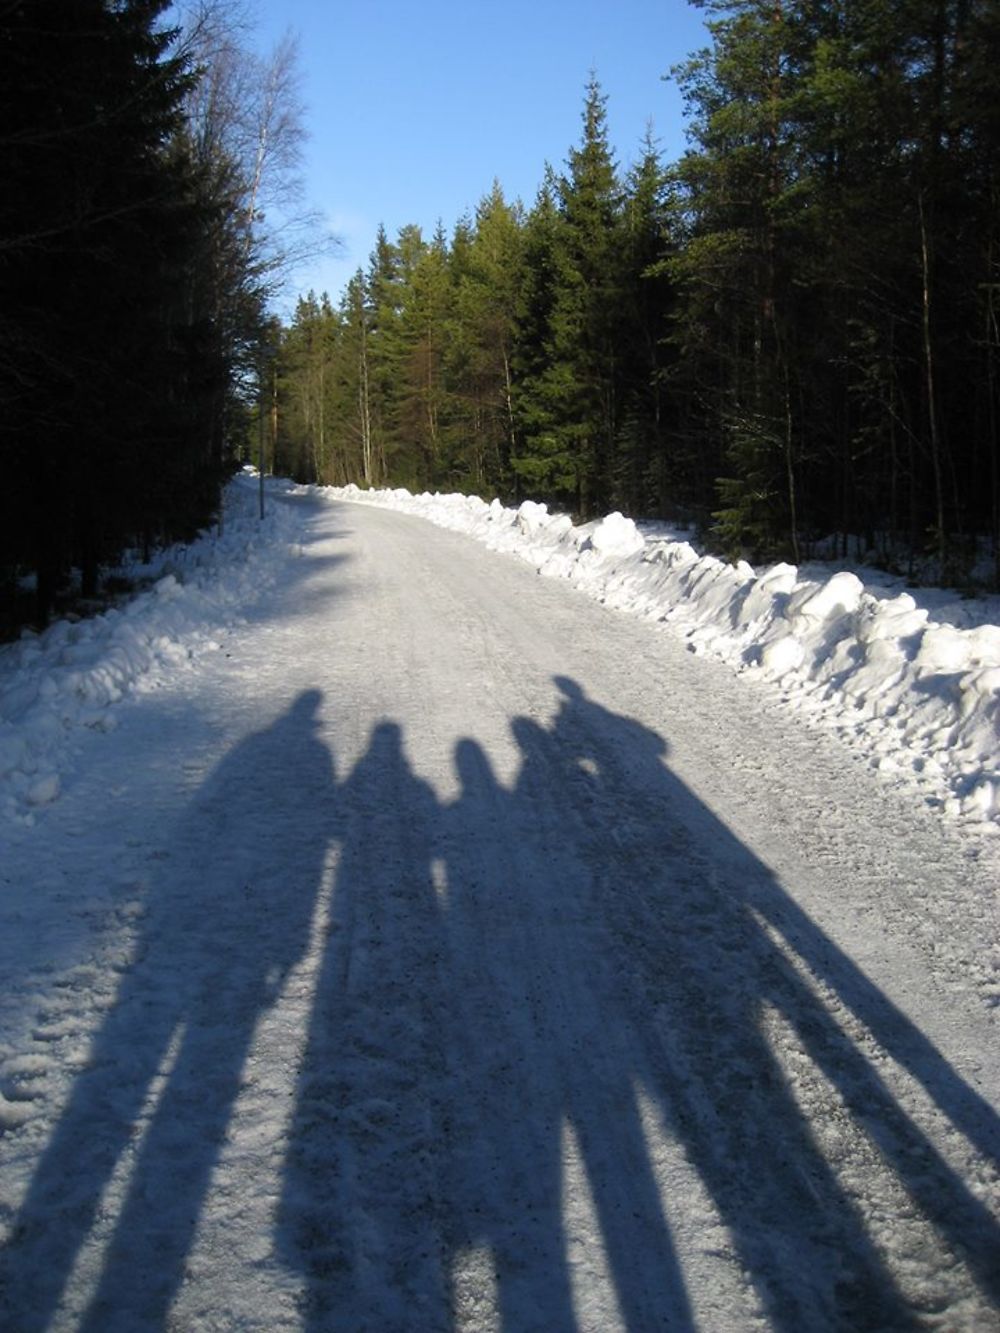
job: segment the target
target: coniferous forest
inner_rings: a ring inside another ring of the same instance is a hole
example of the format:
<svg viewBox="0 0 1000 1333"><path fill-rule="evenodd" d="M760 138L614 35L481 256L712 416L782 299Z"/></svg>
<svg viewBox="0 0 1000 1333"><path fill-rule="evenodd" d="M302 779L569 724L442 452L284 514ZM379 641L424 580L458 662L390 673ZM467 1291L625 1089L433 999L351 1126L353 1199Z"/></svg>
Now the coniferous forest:
<svg viewBox="0 0 1000 1333"><path fill-rule="evenodd" d="M4 473L0 496L0 629L24 620L44 622L73 571L72 588L86 597L96 592L100 574L128 548L144 549L191 535L217 512L221 484L230 475L269 334L268 304L281 262L280 246L259 225L260 200L293 176L298 124L287 48L265 62L244 49L222 6L201 11L184 33L164 27L168 0L5 0L0 5L0 433Z"/></svg>
<svg viewBox="0 0 1000 1333"><path fill-rule="evenodd" d="M717 0L707 6L712 45L673 72L686 98L690 147L677 163L664 163L649 135L629 170L620 169L609 146L603 95L595 77L586 88L581 136L561 171L548 169L530 209L505 199L500 183L449 236L405 226L394 240L381 233L367 269L358 272L337 304L309 295L282 332L270 402L274 465L303 479L472 491L549 501L584 517L608 510L692 520L714 548L730 556L802 558L811 551L868 556L911 574L923 567L952 582L1000 581L1000 7L995 0Z"/></svg>
<svg viewBox="0 0 1000 1333"><path fill-rule="evenodd" d="M674 72L688 105L689 150L666 163L648 132L632 166L620 167L609 145L605 100L595 75L585 88L581 136L560 170L547 166L531 206L506 199L500 182L453 231L380 233L373 254L338 299L304 297L286 328L269 311L283 265L282 241L265 230L264 194L291 187L300 132L290 50L255 64L215 8L184 32L165 30L167 0L8 0L0 5L0 413L5 480L0 496L0 596L3 618L46 617L71 570L84 595L123 551L182 538L211 519L235 461L264 451L268 466L304 480L458 490L544 500L584 518L611 509L692 521L716 551L758 559L863 553L911 575L926 567L951 583L1000 582L1000 11L998 0L715 0L707 5L711 45Z"/></svg>

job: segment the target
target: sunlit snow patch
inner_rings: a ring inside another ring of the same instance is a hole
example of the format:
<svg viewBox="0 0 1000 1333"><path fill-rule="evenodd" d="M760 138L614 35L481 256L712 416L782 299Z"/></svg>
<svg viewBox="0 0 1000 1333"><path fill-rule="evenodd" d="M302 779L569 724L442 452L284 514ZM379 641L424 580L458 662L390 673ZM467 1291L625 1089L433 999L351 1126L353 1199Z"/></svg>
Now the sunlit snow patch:
<svg viewBox="0 0 1000 1333"><path fill-rule="evenodd" d="M39 811L59 798L70 766L73 738L83 730L110 731L116 726L115 706L135 692L152 689L200 656L218 650L220 627L239 619L243 608L277 577L273 555L276 543L289 542L297 531L298 517L284 506L272 506L264 524L259 520L255 487L238 479L227 492L225 532L208 531L193 543L163 551L144 575L155 580L150 589L128 602L87 619L59 620L39 635L27 630L18 641L0 649L0 816L31 824Z"/></svg>
<svg viewBox="0 0 1000 1333"><path fill-rule="evenodd" d="M696 653L709 653L743 671L779 683L785 699L837 731L896 783L919 786L926 798L969 821L1000 831L1000 626L990 623L970 628L931 619L910 594L876 591L850 570L812 579L785 562L758 572L745 562L732 565L699 552L688 541L643 536L634 522L618 513L581 526L531 500L513 509L472 496L364 490L349 486L324 490L331 499L372 504L413 514L524 559L542 574L563 578L612 607L669 625Z"/></svg>

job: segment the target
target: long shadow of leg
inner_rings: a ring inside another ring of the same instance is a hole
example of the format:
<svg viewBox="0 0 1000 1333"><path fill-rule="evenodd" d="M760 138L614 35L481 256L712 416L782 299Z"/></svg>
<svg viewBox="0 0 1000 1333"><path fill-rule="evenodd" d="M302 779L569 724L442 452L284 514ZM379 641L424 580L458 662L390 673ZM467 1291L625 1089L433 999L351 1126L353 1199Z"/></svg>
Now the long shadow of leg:
<svg viewBox="0 0 1000 1333"><path fill-rule="evenodd" d="M451 1325L443 1263L438 1189L442 1104L446 1105L440 1046L443 1023L440 917L430 866L436 803L432 791L412 774L403 752L399 727L386 723L375 728L369 749L339 791L342 846L336 877L330 924L300 1072L277 1230L278 1243L290 1267L303 1275L305 1328L312 1333L369 1328L384 1333L447 1330Z"/></svg>
<svg viewBox="0 0 1000 1333"><path fill-rule="evenodd" d="M66 1110L36 1170L7 1256L7 1304L17 1311L15 1326L30 1333L47 1328L70 1279L75 1260L93 1226L112 1175L144 1128L145 1132L85 1327L106 1332L113 1324L124 1330L161 1324L183 1276L183 1266L238 1090L246 1052L261 1008L270 1002L307 942L329 830L326 815L334 781L330 755L315 736L320 693L306 690L274 725L242 741L221 762L172 833L175 860L154 883L131 970L93 1047L90 1068L79 1077ZM297 831L293 851L262 822L247 796L269 783L269 810L278 828ZM147 1128L142 1117L153 1092L161 1097ZM169 1072L163 1068L176 1041L178 1049ZM159 1093L155 1076L163 1073L167 1087Z"/></svg>
<svg viewBox="0 0 1000 1333"><path fill-rule="evenodd" d="M141 967L124 982L114 1008L93 1045L87 1069L76 1080L70 1100L37 1167L0 1267L0 1287L19 1333L40 1333L50 1324L78 1254L95 1221L107 1183L129 1145L146 1095L167 1051L178 1021L176 1002L184 995L180 986L171 998L149 996Z"/></svg>
<svg viewBox="0 0 1000 1333"><path fill-rule="evenodd" d="M743 885L752 879L761 894L778 901L784 893L764 869L664 766L665 743L640 725L591 703L572 682L559 682L566 700L550 734L534 739L548 774L546 785L572 792L567 822L595 875L594 909L621 961L621 1004L629 1011L644 1054L640 1073L707 1188L776 1329L792 1330L846 1325L906 1330L918 1324L857 1209L817 1144L760 1025L760 1005L780 1001L785 959L747 906ZM793 1012L810 1014L817 1000L801 987L784 997Z"/></svg>
<svg viewBox="0 0 1000 1333"><path fill-rule="evenodd" d="M140 1150L126 1202L121 1211L96 1293L80 1326L80 1333L129 1333L138 1328L161 1328L183 1279L185 1265L242 1080L243 1069L259 1007L249 996L239 1024L231 1020L222 1028L195 1009Z"/></svg>
<svg viewBox="0 0 1000 1333"><path fill-rule="evenodd" d="M681 1331L695 1328L683 1277L664 1214L636 1098L638 1091L625 1080L612 1098L605 1102L600 1090L592 1087L572 1097L577 1109L573 1117L616 1294L625 1329L637 1331L652 1327Z"/></svg>
<svg viewBox="0 0 1000 1333"><path fill-rule="evenodd" d="M803 1045L869 1136L889 1170L894 1173L921 1212L962 1258L980 1287L1000 1309L1000 1226L992 1212L973 1194L928 1138L897 1102L874 1070L818 1006L797 1002L788 1006L785 1014L798 1033ZM979 1100L974 1093L968 1098L944 1089L940 1101L967 1109L968 1101ZM887 1048L913 1074L915 1065L904 1058L910 1043L906 1040ZM976 1148L995 1137L981 1116L974 1123L984 1132L969 1139ZM938 1088L944 1062L937 1056L938 1077L929 1081L931 1090ZM963 1113L952 1120L959 1129L970 1122ZM944 1083L964 1087L953 1075Z"/></svg>
<svg viewBox="0 0 1000 1333"><path fill-rule="evenodd" d="M499 1131L493 1147L501 1176L518 1179L517 1169L530 1151L529 1168L540 1189L508 1199L507 1216L518 1220L524 1258L498 1263L501 1298L516 1330L530 1299L540 1329L539 1310L569 1329L578 1326L567 1269L580 1258L587 1267L603 1248L620 1316L627 1329L693 1326L689 1302L645 1140L634 1087L642 1071L643 1052L618 996L617 961L595 911L593 868L581 854L566 810L573 800L554 765L551 741L537 725L520 718L513 727L525 757L514 791L498 797L483 758L465 741L457 753L465 791L455 810L457 847L477 849L455 873L459 852L450 854L451 929L463 918L470 951L500 1013L500 1021L474 1027L492 1054L498 1030L510 1029L508 1063L517 1071L509 1117L515 1133ZM598 1235L583 1242L583 1254L570 1256L565 1213L570 1204L568 1170L582 1177L572 1207L579 1207L586 1186L593 1199ZM498 1260L511 1233L498 1228ZM535 1291L523 1279L533 1273Z"/></svg>
<svg viewBox="0 0 1000 1333"><path fill-rule="evenodd" d="M770 1002L783 1013L807 1014L814 1022L815 998L787 972L783 959L686 847L677 856L661 855L657 872L632 882L627 868L628 856L616 858L607 901L615 907L612 928L628 941L630 969L622 978L622 1003L632 1012L646 1057L644 1082L714 1201L774 1328L794 1333L805 1327L850 1327L905 1331L918 1325L856 1207L822 1152L761 1027L761 1005ZM747 860L744 874L761 873Z"/></svg>
<svg viewBox="0 0 1000 1333"><path fill-rule="evenodd" d="M564 1107L552 1047L544 1026L545 942L539 940L539 912L531 903L538 871L508 792L500 786L480 745L465 739L456 746L456 765L462 786L460 797L442 814L441 848L447 863L447 938L452 1000L448 1017L447 1055L451 1085L449 1151L445 1174L446 1211L453 1280L464 1282L462 1268L473 1251L485 1251L494 1274L500 1326L511 1333L574 1333L577 1328L568 1273L567 1238L562 1214L563 1190L560 1134ZM461 1315L464 1292L460 1285L455 1297Z"/></svg>

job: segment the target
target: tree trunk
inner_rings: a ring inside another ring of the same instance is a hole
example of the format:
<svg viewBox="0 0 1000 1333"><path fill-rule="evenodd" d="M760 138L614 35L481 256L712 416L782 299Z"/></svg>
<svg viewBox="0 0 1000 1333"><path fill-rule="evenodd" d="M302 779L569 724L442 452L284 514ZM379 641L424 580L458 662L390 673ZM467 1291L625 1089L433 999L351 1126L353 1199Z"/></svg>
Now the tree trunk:
<svg viewBox="0 0 1000 1333"><path fill-rule="evenodd" d="M922 326L928 429L935 491L935 514L937 555L944 566L947 550L944 512L943 475L935 384L935 366L932 337L932 321L930 277L931 273L930 250L927 227L924 194L922 189L918 195L918 206L921 246L922 308Z"/></svg>
<svg viewBox="0 0 1000 1333"><path fill-rule="evenodd" d="M362 464L363 476L366 486L370 487L373 482L372 422L371 417L369 389L369 374L366 332L362 326L361 335L361 345L359 363L359 410L362 446Z"/></svg>

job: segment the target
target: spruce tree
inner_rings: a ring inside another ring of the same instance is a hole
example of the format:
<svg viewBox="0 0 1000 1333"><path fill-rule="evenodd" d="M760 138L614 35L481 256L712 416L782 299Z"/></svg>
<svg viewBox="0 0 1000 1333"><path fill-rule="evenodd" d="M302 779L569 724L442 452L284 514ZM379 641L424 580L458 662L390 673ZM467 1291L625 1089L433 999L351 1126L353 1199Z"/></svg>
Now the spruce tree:
<svg viewBox="0 0 1000 1333"><path fill-rule="evenodd" d="M452 244L450 260L454 297L446 376L451 397L452 439L449 450L451 473L457 485L507 495L511 493L511 459L514 446L513 384L512 362L518 292L521 279L522 222L519 209L507 204L498 181L479 204L474 224L459 224Z"/></svg>
<svg viewBox="0 0 1000 1333"><path fill-rule="evenodd" d="M513 399L516 443L511 463L517 495L571 505L578 492L578 462L571 437L564 428L573 390L571 366L556 355L561 293L570 280L563 237L564 220L557 206L555 176L550 170L525 221L522 280L517 302L513 361Z"/></svg>
<svg viewBox="0 0 1000 1333"><path fill-rule="evenodd" d="M410 481L421 489L436 483L442 463L442 438L446 428L447 397L444 381L445 346L451 313L451 289L446 238L440 224L430 244L425 244L417 228L404 228L399 237L401 279L399 336L402 359L398 401L400 431L411 460Z"/></svg>
<svg viewBox="0 0 1000 1333"><path fill-rule="evenodd" d="M683 503L684 469L678 453L666 383L670 360L667 344L667 319L673 293L666 266L671 251L670 212L667 178L650 129L644 141L642 156L626 180L622 230L619 354L621 407L615 438L613 502L631 514L652 514Z"/></svg>
<svg viewBox="0 0 1000 1333"><path fill-rule="evenodd" d="M551 171L525 226L524 286L520 303L515 403L520 438L513 466L519 477L557 503L566 503L585 516L606 509L613 489L614 460L621 391L621 372L617 352L622 314L622 228L621 191L607 136L605 98L594 76L585 89L582 143L570 151L567 174L557 178Z"/></svg>
<svg viewBox="0 0 1000 1333"><path fill-rule="evenodd" d="M182 388L191 371L188 316L176 296L199 222L188 161L174 150L191 75L182 59L170 54L174 34L159 25L167 0L79 1L39 0L5 7L0 23L5 69L1 168L7 185L0 211L0 235L6 261L0 275L0 366L5 456L12 460L10 514L13 541L6 558L32 566L37 576L39 615L48 613L60 575L71 563L80 567L85 593L94 590L99 563L151 529L192 526L206 517L197 484L182 504L154 479L159 458L186 457L189 416Z"/></svg>
<svg viewBox="0 0 1000 1333"><path fill-rule="evenodd" d="M563 365L569 388L559 426L574 460L576 510L583 515L603 512L608 507L613 485L614 454L620 403L620 372L618 348L623 292L621 262L623 235L620 184L608 141L605 97L594 75L586 87L581 144L569 152L568 173L559 179L559 198L564 225L560 234L565 253L553 322L552 356Z"/></svg>
<svg viewBox="0 0 1000 1333"><path fill-rule="evenodd" d="M679 165L678 178L686 195L688 235L672 269L684 295L674 336L686 363L688 401L702 417L700 430L708 436L720 470L715 535L724 549L734 554L745 548L758 555L799 552L798 472L801 443L792 412L796 386L792 361L795 162L788 131L787 6L756 0L735 0L712 7L719 16L708 23L715 45L679 71L680 82L694 114L693 146Z"/></svg>

